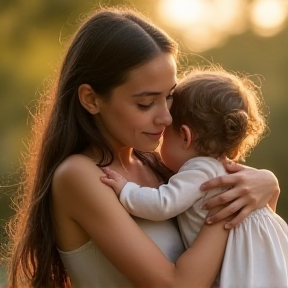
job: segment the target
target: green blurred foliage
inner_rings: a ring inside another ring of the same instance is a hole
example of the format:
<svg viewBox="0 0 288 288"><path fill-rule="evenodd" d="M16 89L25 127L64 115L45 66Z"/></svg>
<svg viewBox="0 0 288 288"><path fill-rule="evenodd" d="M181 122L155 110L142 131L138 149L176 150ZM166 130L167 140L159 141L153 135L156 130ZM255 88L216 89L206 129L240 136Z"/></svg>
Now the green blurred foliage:
<svg viewBox="0 0 288 288"><path fill-rule="evenodd" d="M77 28L80 20L92 8L101 5L112 6L118 4L132 5L147 14L156 23L177 39L177 34L164 27L158 20L155 13L155 8L157 1L150 0L126 1L92 1L64 0L0 0L0 107L0 133L1 137L0 146L0 225L3 226L6 220L13 214L10 208L10 198L17 188L17 184L20 180L19 175L19 162L22 152L26 152L23 140L29 137L29 125L27 121L29 114L29 110L33 110L37 96L47 88L49 77L53 77L66 46L69 38ZM267 138L263 140L247 160L247 164L259 168L271 169L278 177L282 192L278 205L278 212L287 222L288 214L286 207L288 203L288 179L286 175L286 162L288 158L287 146L288 140L287 126L288 104L287 90L288 60L288 26L279 34L270 38L261 38L249 31L243 34L231 37L220 47L202 53L198 56L188 56L191 51L183 49L187 54L187 62L192 64L196 62L207 64L200 56L206 57L209 61L222 64L225 69L263 75L262 88L265 100L270 109L269 121L271 132Z"/></svg>

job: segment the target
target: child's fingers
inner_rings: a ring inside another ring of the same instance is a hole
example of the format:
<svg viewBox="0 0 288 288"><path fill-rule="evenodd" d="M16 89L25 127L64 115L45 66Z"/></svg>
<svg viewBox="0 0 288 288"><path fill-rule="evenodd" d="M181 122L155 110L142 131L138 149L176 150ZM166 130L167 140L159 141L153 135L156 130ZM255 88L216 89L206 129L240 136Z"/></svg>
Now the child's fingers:
<svg viewBox="0 0 288 288"><path fill-rule="evenodd" d="M119 173L106 167L105 167L103 168L102 169L102 170L106 175L109 179L113 179L117 181L119 179L123 178Z"/></svg>
<svg viewBox="0 0 288 288"><path fill-rule="evenodd" d="M107 185L111 187L113 187L114 182L115 183L114 179L111 179L106 176L101 176L100 179L102 183Z"/></svg>
<svg viewBox="0 0 288 288"><path fill-rule="evenodd" d="M107 167L101 167L101 169L106 175L107 176L108 176L110 171L112 171Z"/></svg>

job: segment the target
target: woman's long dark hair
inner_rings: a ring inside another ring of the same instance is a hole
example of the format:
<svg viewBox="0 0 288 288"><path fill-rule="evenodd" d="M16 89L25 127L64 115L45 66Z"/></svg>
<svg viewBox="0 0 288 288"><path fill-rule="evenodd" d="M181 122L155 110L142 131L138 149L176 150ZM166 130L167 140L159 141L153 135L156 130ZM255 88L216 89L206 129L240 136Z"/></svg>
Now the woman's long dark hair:
<svg viewBox="0 0 288 288"><path fill-rule="evenodd" d="M78 86L84 83L91 85L95 92L99 93L108 100L113 88L125 82L128 72L132 69L152 59L161 52L170 53L176 57L177 51L177 46L173 40L143 17L129 9L114 9L102 9L91 16L84 22L75 35L65 57L55 86L49 95L40 100L39 108L34 118L31 141L28 146L29 155L25 162L25 171L23 185L19 194L16 214L9 224L11 241L10 246L11 260L9 270L9 287L69 287L69 281L56 247L51 208L51 183L55 170L62 161L70 155L81 152L91 144L103 153L98 165L102 166L109 165L113 160L112 152L94 121L92 116L81 105L78 98ZM157 166L157 159L150 154L137 151L138 157L150 165L156 171L160 171L163 167Z"/></svg>

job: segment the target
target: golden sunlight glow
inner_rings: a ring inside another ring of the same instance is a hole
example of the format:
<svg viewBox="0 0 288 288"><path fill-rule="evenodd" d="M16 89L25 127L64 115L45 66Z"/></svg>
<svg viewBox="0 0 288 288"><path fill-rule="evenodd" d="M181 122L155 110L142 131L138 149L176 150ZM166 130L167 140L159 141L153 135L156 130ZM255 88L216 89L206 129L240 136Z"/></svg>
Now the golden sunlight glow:
<svg viewBox="0 0 288 288"><path fill-rule="evenodd" d="M246 10L246 5L245 1L241 0L214 0L210 2L210 15L209 19L210 21L210 25L219 31L228 32L232 34L236 34L241 33L245 30L246 26L245 20Z"/></svg>
<svg viewBox="0 0 288 288"><path fill-rule="evenodd" d="M181 30L181 35L187 47L195 52L200 52L222 44L227 36L227 35L241 33L246 29L244 18L246 14L245 5L245 1L241 0L209 0L161 0L158 7L158 11L164 23L172 28Z"/></svg>
<svg viewBox="0 0 288 288"><path fill-rule="evenodd" d="M199 26L194 27L194 29L186 30L188 31L183 32L183 39L186 47L193 52L198 53L205 51L212 48L213 47L221 45L225 40L224 34L222 33L215 33L213 34L210 28L206 26L203 26L199 25Z"/></svg>
<svg viewBox="0 0 288 288"><path fill-rule="evenodd" d="M272 36L276 34L281 30L283 26L287 16L288 4L287 0L255 0L251 5L251 21L253 26L253 30L257 33L262 36Z"/></svg>
<svg viewBox="0 0 288 288"><path fill-rule="evenodd" d="M280 32L284 25L287 18L288 10L288 0L253 0L249 1L239 0L159 0L158 11L159 15L164 24L173 28L176 32L179 31L179 35L183 41L185 46L189 49L196 52L201 52L220 45L231 35L240 34L246 31L250 25L254 32L262 36L272 36Z"/></svg>
<svg viewBox="0 0 288 288"><path fill-rule="evenodd" d="M190 28L186 25L192 25L198 23L204 17L207 10L207 5L206 1L200 0L161 0L158 7L160 16L162 17L166 24L172 27L177 27Z"/></svg>

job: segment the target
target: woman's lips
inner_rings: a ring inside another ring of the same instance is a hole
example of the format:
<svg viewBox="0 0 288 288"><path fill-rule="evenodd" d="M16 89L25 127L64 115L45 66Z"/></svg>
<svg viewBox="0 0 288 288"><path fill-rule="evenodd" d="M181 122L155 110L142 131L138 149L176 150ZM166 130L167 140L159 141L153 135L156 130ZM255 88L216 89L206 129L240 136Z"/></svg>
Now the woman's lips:
<svg viewBox="0 0 288 288"><path fill-rule="evenodd" d="M151 139L155 141L159 141L159 140L163 134L164 131L159 131L161 132L153 133L149 133L145 132L143 133Z"/></svg>

